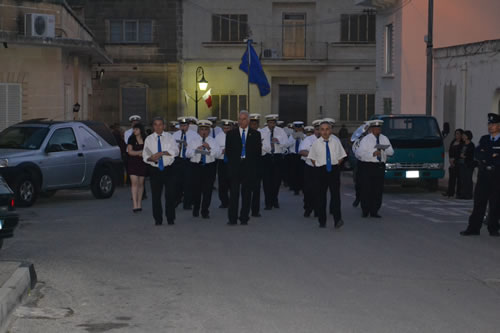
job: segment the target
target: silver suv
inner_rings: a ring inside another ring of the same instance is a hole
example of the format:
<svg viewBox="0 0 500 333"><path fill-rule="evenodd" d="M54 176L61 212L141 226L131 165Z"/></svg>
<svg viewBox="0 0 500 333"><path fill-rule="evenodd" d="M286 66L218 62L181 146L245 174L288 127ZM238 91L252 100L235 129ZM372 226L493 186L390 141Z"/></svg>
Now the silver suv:
<svg viewBox="0 0 500 333"><path fill-rule="evenodd" d="M111 132L104 124L96 122L63 122L40 120L32 120L17 124L6 129L0 133L0 172L14 192L17 206L32 206L39 194L50 196L60 189L89 187L96 198L108 198L113 195L116 184L121 180L123 166L120 150Z"/></svg>

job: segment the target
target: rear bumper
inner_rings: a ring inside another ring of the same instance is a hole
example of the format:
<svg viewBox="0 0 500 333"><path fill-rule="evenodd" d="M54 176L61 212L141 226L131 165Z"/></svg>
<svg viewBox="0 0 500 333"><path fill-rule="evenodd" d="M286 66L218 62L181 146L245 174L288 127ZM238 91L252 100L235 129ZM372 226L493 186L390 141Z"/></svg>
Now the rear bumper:
<svg viewBox="0 0 500 333"><path fill-rule="evenodd" d="M444 169L431 170L429 169L419 169L419 178L406 178L407 171L418 171L410 169L406 170L399 169L397 170L385 170L385 179L404 180L409 180L416 181L414 180L436 179L440 179L444 177L445 173Z"/></svg>
<svg viewBox="0 0 500 333"><path fill-rule="evenodd" d="M11 212L13 213L9 213L1 215L0 216L0 220L2 220L2 229L0 229L0 238L8 238L13 237L14 230L18 225L19 221L19 217L17 213Z"/></svg>

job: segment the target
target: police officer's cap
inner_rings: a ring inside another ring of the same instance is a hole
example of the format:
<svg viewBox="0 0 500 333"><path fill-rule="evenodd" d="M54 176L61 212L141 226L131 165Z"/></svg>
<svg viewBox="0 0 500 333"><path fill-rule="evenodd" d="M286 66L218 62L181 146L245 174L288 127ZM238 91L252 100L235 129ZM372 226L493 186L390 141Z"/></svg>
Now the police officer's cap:
<svg viewBox="0 0 500 333"><path fill-rule="evenodd" d="M322 121L321 119L317 119L313 121L312 124L314 127L320 126L320 125Z"/></svg>
<svg viewBox="0 0 500 333"><path fill-rule="evenodd" d="M278 120L277 123L278 126L280 126L284 124L284 121Z"/></svg>
<svg viewBox="0 0 500 333"><path fill-rule="evenodd" d="M199 121L198 122L198 127L210 127L212 126L212 122L208 120L201 120Z"/></svg>
<svg viewBox="0 0 500 333"><path fill-rule="evenodd" d="M198 123L198 119L196 117L190 116L191 117L187 117L187 119L188 121L194 123L192 124L196 124Z"/></svg>
<svg viewBox="0 0 500 333"><path fill-rule="evenodd" d="M233 125L233 121L228 119L222 119L221 122L223 126L231 126Z"/></svg>
<svg viewBox="0 0 500 333"><path fill-rule="evenodd" d="M312 126L306 126L305 125L304 130L306 133L310 133L314 132L314 127Z"/></svg>
<svg viewBox="0 0 500 333"><path fill-rule="evenodd" d="M488 116L488 124L496 124L500 123L500 115L493 113L489 113Z"/></svg>
<svg viewBox="0 0 500 333"><path fill-rule="evenodd" d="M278 121L279 117L279 115L277 114L270 114L265 116L266 121Z"/></svg>
<svg viewBox="0 0 500 333"><path fill-rule="evenodd" d="M384 121L379 119L374 119L376 120L371 120L366 122L366 125L369 127L381 127L384 123Z"/></svg>
<svg viewBox="0 0 500 333"><path fill-rule="evenodd" d="M335 119L331 118L323 118L321 121L321 123L328 123L333 126L335 123L336 122Z"/></svg>
<svg viewBox="0 0 500 333"><path fill-rule="evenodd" d="M250 119L251 120L256 121L260 120L261 115L256 113L252 113L249 115Z"/></svg>
<svg viewBox="0 0 500 333"><path fill-rule="evenodd" d="M294 127L299 127L299 128L304 126L304 122L302 121L295 121L292 123Z"/></svg>
<svg viewBox="0 0 500 333"><path fill-rule="evenodd" d="M214 116L210 116L212 117L207 117L207 120L211 121L212 123L216 121L217 121L218 117Z"/></svg>
<svg viewBox="0 0 500 333"><path fill-rule="evenodd" d="M171 126L175 126L179 124L179 122L177 121L171 121L169 122Z"/></svg>
<svg viewBox="0 0 500 333"><path fill-rule="evenodd" d="M136 121L141 121L142 118L138 115L133 115L129 117L129 122Z"/></svg>
<svg viewBox="0 0 500 333"><path fill-rule="evenodd" d="M178 123L182 125L183 124L188 124L189 122L189 118L187 117L178 117L177 119Z"/></svg>

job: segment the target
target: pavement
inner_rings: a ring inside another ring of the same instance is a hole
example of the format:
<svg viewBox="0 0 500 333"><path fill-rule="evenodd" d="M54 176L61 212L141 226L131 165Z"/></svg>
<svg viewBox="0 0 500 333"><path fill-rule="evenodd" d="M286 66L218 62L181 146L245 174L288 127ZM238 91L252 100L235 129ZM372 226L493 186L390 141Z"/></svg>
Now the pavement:
<svg viewBox="0 0 500 333"><path fill-rule="evenodd" d="M14 238L6 241L0 255L0 260L26 260L36 265L39 282L15 312L9 333L65 332L385 332L500 332L500 240L489 237L485 231L480 237L464 238L457 234L465 228L473 202L444 198L439 192L431 193L419 188L387 187L380 219L361 219L360 210L352 207L353 189L349 176L344 176L342 190L344 227L338 232L330 219L328 229L320 229L315 218L303 218L301 198L285 190L280 196L281 208L262 212L262 218L250 220L249 226L227 227L226 210L219 209L217 195L213 196L210 220L194 219L189 211L178 210L176 225L155 227L151 216L150 199L145 201L143 214L132 214L129 190L122 187L110 200L95 200L88 191L62 191L49 199L42 199L32 208L20 210L22 220Z"/></svg>

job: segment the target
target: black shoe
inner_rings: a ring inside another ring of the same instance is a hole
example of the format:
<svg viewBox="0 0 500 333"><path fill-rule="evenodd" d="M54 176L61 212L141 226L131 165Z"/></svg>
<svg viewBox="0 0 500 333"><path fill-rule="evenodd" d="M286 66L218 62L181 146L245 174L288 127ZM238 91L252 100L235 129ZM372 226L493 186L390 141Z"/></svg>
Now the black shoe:
<svg viewBox="0 0 500 333"><path fill-rule="evenodd" d="M490 232L490 236L493 237L500 237L500 233L497 231L495 232Z"/></svg>
<svg viewBox="0 0 500 333"><path fill-rule="evenodd" d="M356 208L357 207L359 206L360 202L360 200L359 199L355 199L353 203L352 202L352 206Z"/></svg>
<svg viewBox="0 0 500 333"><path fill-rule="evenodd" d="M248 222L244 221L246 222L242 222L239 224L244 225L248 225Z"/></svg>
<svg viewBox="0 0 500 333"><path fill-rule="evenodd" d="M175 225L175 222L171 221L170 222L169 220L168 225Z"/></svg>
<svg viewBox="0 0 500 333"><path fill-rule="evenodd" d="M138 212L142 212L142 208L138 208L137 210Z"/></svg>
<svg viewBox="0 0 500 333"><path fill-rule="evenodd" d="M228 205L224 205L222 204L218 207L222 209L228 208Z"/></svg>
<svg viewBox="0 0 500 333"><path fill-rule="evenodd" d="M135 213L139 212L139 209L133 209L133 213Z"/></svg>
<svg viewBox="0 0 500 333"><path fill-rule="evenodd" d="M364 212L363 211L362 216L363 218L367 218L369 214Z"/></svg>
<svg viewBox="0 0 500 333"><path fill-rule="evenodd" d="M158 226L162 225L162 221L157 222L159 221L155 222L155 225Z"/></svg>
<svg viewBox="0 0 500 333"><path fill-rule="evenodd" d="M465 230L461 232L460 231L460 235L465 236L478 236L480 235L480 231L474 231L467 229Z"/></svg>
<svg viewBox="0 0 500 333"><path fill-rule="evenodd" d="M235 222L227 222L227 225L231 226L235 226L238 224Z"/></svg>
<svg viewBox="0 0 500 333"><path fill-rule="evenodd" d="M442 196L448 197L452 197L453 195L448 194L450 193L445 192L441 194L443 195Z"/></svg>
<svg viewBox="0 0 500 333"><path fill-rule="evenodd" d="M253 217L254 217L258 218L262 216L261 215L260 213L256 213L251 215Z"/></svg>
<svg viewBox="0 0 500 333"><path fill-rule="evenodd" d="M382 216L381 216L377 213L374 213L370 214L371 217L376 218L382 218Z"/></svg>
<svg viewBox="0 0 500 333"><path fill-rule="evenodd" d="M272 206L275 208L279 209L280 207L279 203L276 203Z"/></svg>
<svg viewBox="0 0 500 333"><path fill-rule="evenodd" d="M203 215L202 213L202 218L204 219L208 219L211 217L207 214Z"/></svg>
<svg viewBox="0 0 500 333"><path fill-rule="evenodd" d="M305 211L304 213L304 217L309 218L310 217L312 212L310 211Z"/></svg>
<svg viewBox="0 0 500 333"><path fill-rule="evenodd" d="M265 206L264 210L272 210L272 206Z"/></svg>
<svg viewBox="0 0 500 333"><path fill-rule="evenodd" d="M340 229L344 224L344 222L341 218L340 220L335 222L335 227L336 229Z"/></svg>
<svg viewBox="0 0 500 333"><path fill-rule="evenodd" d="M194 216L192 217L199 217L199 212L197 212L193 211L192 215Z"/></svg>

